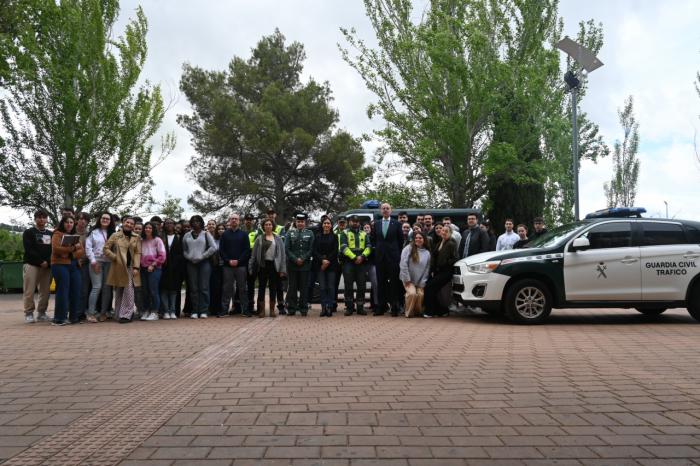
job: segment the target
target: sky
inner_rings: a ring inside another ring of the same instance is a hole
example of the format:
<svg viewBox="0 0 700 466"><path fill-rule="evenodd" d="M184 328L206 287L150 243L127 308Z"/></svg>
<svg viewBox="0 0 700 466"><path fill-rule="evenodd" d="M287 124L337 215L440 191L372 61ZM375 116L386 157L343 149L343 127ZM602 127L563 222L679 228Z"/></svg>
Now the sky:
<svg viewBox="0 0 700 466"><path fill-rule="evenodd" d="M649 216L666 216L666 201L670 217L700 220L700 165L693 142L700 129L700 97L696 94L693 83L700 64L700 5L698 0L590 0L586 2L561 0L559 12L565 23L564 33L575 37L579 21L593 19L603 24L605 39L599 57L605 65L588 76L588 89L581 108L599 125L606 142L610 147L623 137L617 114L627 96L633 95L640 136L639 159L641 164L636 205L646 207ZM158 152L161 133L175 132L177 145L173 153L152 172L155 200L162 200L166 192L180 198L187 214L192 213L185 201L195 187L184 172L194 153L188 132L175 123L177 115L191 113L188 102L177 88L184 62L210 70L224 70L234 56L248 58L251 50L262 36L271 34L277 28L291 41L303 42L307 56L303 78L329 82L340 117L339 127L357 136L382 127L381 120L367 118L366 108L375 98L365 87L359 75L342 60L337 46L345 43L339 28L355 28L367 44L376 44L376 40L360 0L142 0L122 0L120 19L114 30L118 36L138 5L142 7L149 21L148 56L142 74L143 79L161 85L165 99L171 104L159 134L154 139L154 151ZM580 209L583 214L605 207L603 183L612 177L612 161L609 157L594 164L584 160L580 172ZM0 221L29 221L25 214L0 207ZM365 143L366 157L371 160L379 142ZM421 10L426 0L416 0L416 6Z"/></svg>

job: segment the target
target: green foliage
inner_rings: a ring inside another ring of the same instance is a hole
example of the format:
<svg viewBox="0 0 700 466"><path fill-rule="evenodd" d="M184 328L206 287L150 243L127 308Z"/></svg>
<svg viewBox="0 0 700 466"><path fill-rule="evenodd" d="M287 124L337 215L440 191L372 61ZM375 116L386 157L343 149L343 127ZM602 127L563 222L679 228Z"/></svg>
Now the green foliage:
<svg viewBox="0 0 700 466"><path fill-rule="evenodd" d="M375 182L368 180L360 186L358 192L350 196L347 200L347 208L359 208L364 201L371 199L376 199L382 202L388 202L394 210L405 208L430 208L445 207L428 195L429 190L424 189L423 187L414 183L409 184L405 182L396 182L386 179Z"/></svg>
<svg viewBox="0 0 700 466"><path fill-rule="evenodd" d="M4 205L30 212L39 207L47 208L55 224L61 205L68 204L80 210L100 211L136 208L148 200L151 187L152 147L148 142L163 121L164 109L159 87L148 84L136 85L146 57L147 20L139 7L120 38L113 37L112 29L118 16L118 0L16 0L17 15L24 19L17 27L14 41L4 43L9 57L9 77L0 106L0 127L6 136L5 145L0 148L0 199ZM174 146L174 137L170 135L163 140L163 158Z"/></svg>
<svg viewBox="0 0 700 466"><path fill-rule="evenodd" d="M0 261L22 261L23 259L24 249L21 234L11 232L4 229L0 229Z"/></svg>
<svg viewBox="0 0 700 466"><path fill-rule="evenodd" d="M341 49L344 59L358 72L378 100L367 108L369 117L380 116L387 126L375 133L384 144L379 153L379 164L387 154L397 154L399 162L388 165L444 196L454 207L471 206L480 201L498 217L518 198L525 197L519 204L528 208L508 215L528 217L545 211L550 221L570 219L572 193L570 112L563 86L559 51L554 47L562 35L563 21L558 18L558 1L483 0L432 0L416 23L411 0L365 0L365 7L379 44L378 50L368 47L353 29L341 29L349 46ZM583 115L579 118L581 157L594 160L608 152L596 127ZM596 53L602 45L602 27L590 21L579 25L578 40ZM585 83L579 95L585 94Z"/></svg>
<svg viewBox="0 0 700 466"><path fill-rule="evenodd" d="M637 157L639 138L638 124L634 115L633 99L630 95L625 101L624 108L618 111L619 120L624 132L623 142L616 141L613 154L613 176L610 182L605 182L604 187L608 207L630 207L634 205L636 194L639 172L640 162Z"/></svg>
<svg viewBox="0 0 700 466"><path fill-rule="evenodd" d="M180 86L193 108L193 115L178 115L178 122L191 133L196 153L188 169L190 175L200 187L188 200L195 209L207 213L234 207L242 211L261 210L273 206L281 218L286 218L296 209L334 211L344 208L344 201L372 171L364 165L364 154L360 141L344 131L335 129L338 118L337 111L330 106L332 96L328 83L319 83L310 78L306 84L300 81L305 53L302 44L296 42L286 45L284 36L278 31L270 36L263 37L252 51L252 56L247 60L235 56L226 71L207 71L185 63Z"/></svg>
<svg viewBox="0 0 700 466"><path fill-rule="evenodd" d="M169 193L165 192L165 196L164 200L160 203L159 208L160 213L163 218L168 218L172 219L176 221L183 218L184 209L181 204L181 198L177 198L170 195Z"/></svg>

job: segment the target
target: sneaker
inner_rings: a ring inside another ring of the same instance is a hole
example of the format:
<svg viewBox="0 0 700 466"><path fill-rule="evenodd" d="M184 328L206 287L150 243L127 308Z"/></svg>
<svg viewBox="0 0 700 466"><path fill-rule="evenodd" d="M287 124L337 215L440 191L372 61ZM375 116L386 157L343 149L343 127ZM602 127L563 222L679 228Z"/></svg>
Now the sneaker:
<svg viewBox="0 0 700 466"><path fill-rule="evenodd" d="M155 321L159 320L158 315L157 313L153 312L147 314L145 319L143 320L150 321Z"/></svg>
<svg viewBox="0 0 700 466"><path fill-rule="evenodd" d="M198 319L199 316L198 315L193 313L194 314L191 314L190 318L193 319Z"/></svg>
<svg viewBox="0 0 700 466"><path fill-rule="evenodd" d="M199 317L202 319L206 319L208 318L208 314L204 313L202 315L201 313Z"/></svg>
<svg viewBox="0 0 700 466"><path fill-rule="evenodd" d="M37 316L36 321L39 322L47 322L51 321L51 318L45 313L41 313Z"/></svg>
<svg viewBox="0 0 700 466"><path fill-rule="evenodd" d="M166 312L163 315L163 319L168 320L171 318L170 315L170 313Z"/></svg>
<svg viewBox="0 0 700 466"><path fill-rule="evenodd" d="M148 320L149 314L147 313L142 313L140 316L140 320L144 321Z"/></svg>
<svg viewBox="0 0 700 466"><path fill-rule="evenodd" d="M68 325L68 322L64 321L52 321L52 326L63 326Z"/></svg>
<svg viewBox="0 0 700 466"><path fill-rule="evenodd" d="M121 324L131 323L131 319L125 318L119 318L118 321Z"/></svg>
<svg viewBox="0 0 700 466"><path fill-rule="evenodd" d="M97 320L95 316L93 315L88 315L87 318L87 322L90 323L97 323Z"/></svg>
<svg viewBox="0 0 700 466"><path fill-rule="evenodd" d="M105 322L107 319L107 315L105 314L100 314L97 319L99 323L100 322Z"/></svg>
<svg viewBox="0 0 700 466"><path fill-rule="evenodd" d="M178 319L177 315L173 312L170 313L170 318L171 320L175 320Z"/></svg>
<svg viewBox="0 0 700 466"><path fill-rule="evenodd" d="M423 315L424 318L431 318L436 317L433 314L425 313Z"/></svg>
<svg viewBox="0 0 700 466"><path fill-rule="evenodd" d="M35 323L35 319L33 314L26 314L25 317L25 323Z"/></svg>

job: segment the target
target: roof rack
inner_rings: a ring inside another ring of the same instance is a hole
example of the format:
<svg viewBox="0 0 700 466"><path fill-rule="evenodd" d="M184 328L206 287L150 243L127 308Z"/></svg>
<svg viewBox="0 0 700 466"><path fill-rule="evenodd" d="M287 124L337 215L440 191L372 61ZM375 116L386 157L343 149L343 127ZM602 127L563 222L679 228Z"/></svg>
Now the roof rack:
<svg viewBox="0 0 700 466"><path fill-rule="evenodd" d="M639 207L618 207L614 208L610 208L606 209L598 210L592 213L587 214L585 218L587 219L608 218L625 218L632 217L641 218L643 213L647 212L645 208Z"/></svg>

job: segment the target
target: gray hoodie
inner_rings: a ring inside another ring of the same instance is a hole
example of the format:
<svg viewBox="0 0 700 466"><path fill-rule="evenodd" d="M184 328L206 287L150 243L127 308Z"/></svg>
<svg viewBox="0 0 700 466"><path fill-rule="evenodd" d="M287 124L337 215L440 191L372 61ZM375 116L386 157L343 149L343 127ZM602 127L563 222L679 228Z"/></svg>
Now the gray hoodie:
<svg viewBox="0 0 700 466"><path fill-rule="evenodd" d="M186 233L183 237L182 241L184 258L188 261L195 264L209 258L217 252L217 248L215 240L209 233L204 230L202 230L195 240L191 231Z"/></svg>

